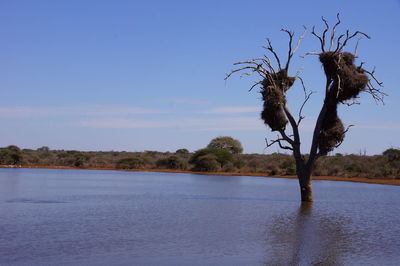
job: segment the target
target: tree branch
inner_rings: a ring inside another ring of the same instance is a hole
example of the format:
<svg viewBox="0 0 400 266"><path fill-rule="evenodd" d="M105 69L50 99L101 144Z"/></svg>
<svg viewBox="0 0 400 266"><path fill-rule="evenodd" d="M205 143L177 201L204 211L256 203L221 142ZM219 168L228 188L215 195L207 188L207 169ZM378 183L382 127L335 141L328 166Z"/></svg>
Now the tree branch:
<svg viewBox="0 0 400 266"><path fill-rule="evenodd" d="M313 134L312 142L310 152L310 154L306 165L308 169L311 169L315 161L319 156L317 153L318 149L318 142L322 125L327 110L328 104L327 100L325 99L324 103L318 116L315 126ZM327 86L331 86L328 84L327 82Z"/></svg>
<svg viewBox="0 0 400 266"><path fill-rule="evenodd" d="M349 30L347 30L346 33L346 38L343 43L339 46L338 44L337 50L336 48L335 52L341 52L346 45L348 41L355 37L355 36L359 35L359 34L364 36L368 39L371 39L371 37L365 33L360 31L358 31L354 32L351 36L349 33Z"/></svg>
<svg viewBox="0 0 400 266"><path fill-rule="evenodd" d="M339 16L339 13L337 13L337 22L332 29L330 41L329 52L332 48L335 37L336 30L337 26L341 23Z"/></svg>
<svg viewBox="0 0 400 266"><path fill-rule="evenodd" d="M329 25L327 21L324 17L321 17L325 25L325 28L322 35L322 39L323 43L322 44L324 48L325 46L325 39L326 33L327 33L329 29Z"/></svg>
<svg viewBox="0 0 400 266"><path fill-rule="evenodd" d="M370 79L366 87L366 92L367 92L372 95L373 99L374 97L375 102L380 102L384 104L384 96L387 96L387 94L383 92L382 92L380 88L377 88L372 84L371 79ZM363 71L369 75L375 82L379 87L383 87L383 82L379 81L375 76L375 68L371 71L370 71L363 69Z"/></svg>
<svg viewBox="0 0 400 266"><path fill-rule="evenodd" d="M277 54L273 48L272 45L271 40L268 38L267 37L268 46L263 46L263 47L271 52L274 56L277 62L279 69L280 70L282 69L280 60Z"/></svg>
<svg viewBox="0 0 400 266"><path fill-rule="evenodd" d="M342 134L343 136L348 132L350 128L354 126L355 125L349 125L346 129ZM337 148L343 143L344 139L344 136L341 141L335 145L335 148Z"/></svg>
<svg viewBox="0 0 400 266"><path fill-rule="evenodd" d="M266 143L267 147L267 148L277 143L278 143L279 147L282 149L290 150L293 151L293 148L291 147L282 145L282 142L280 141L286 141L282 138L278 138L280 137L278 135L277 138L278 139L272 140L269 144L267 138L265 138Z"/></svg>
<svg viewBox="0 0 400 266"><path fill-rule="evenodd" d="M284 106L284 110L285 114L287 117L292 128L293 135L294 139L293 145L292 145L294 150L293 150L295 158L301 158L300 139L299 131L298 130L298 126L289 109L286 103Z"/></svg>
<svg viewBox="0 0 400 266"><path fill-rule="evenodd" d="M302 115L302 111L306 103L307 103L311 96L314 92L312 91L311 90L308 94L307 92L304 83L303 79L299 76L297 77L300 79L303 89L305 96L305 98L303 102L299 111L298 119L297 124L297 126L299 126L301 122L305 117Z"/></svg>
<svg viewBox="0 0 400 266"><path fill-rule="evenodd" d="M324 47L324 41L321 36L318 35L315 31L315 26L313 26L312 31L311 33L315 36L320 40L321 48L322 52L325 52Z"/></svg>
<svg viewBox="0 0 400 266"><path fill-rule="evenodd" d="M281 29L281 31L286 32L289 36L289 41L288 56L287 61L285 66L285 70L288 71L289 65L292 58L294 54L297 50L299 46L302 39L304 38L307 31L307 27L303 26L304 30L302 34L299 38L297 42L295 47L293 49L292 45L294 34L294 32L289 31L285 29Z"/></svg>

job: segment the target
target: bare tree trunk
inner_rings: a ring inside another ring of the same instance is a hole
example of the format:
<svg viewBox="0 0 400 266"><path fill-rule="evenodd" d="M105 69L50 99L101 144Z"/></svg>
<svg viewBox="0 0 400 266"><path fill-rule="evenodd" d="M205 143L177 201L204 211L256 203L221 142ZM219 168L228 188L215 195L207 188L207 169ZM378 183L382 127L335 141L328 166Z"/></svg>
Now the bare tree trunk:
<svg viewBox="0 0 400 266"><path fill-rule="evenodd" d="M313 200L312 191L311 172L305 165L301 165L299 170L297 172L300 187L301 201L304 202L312 202Z"/></svg>
<svg viewBox="0 0 400 266"><path fill-rule="evenodd" d="M303 181L300 179L299 178L301 196L301 201L304 202L311 202L313 201L312 192L312 184L310 178L308 178L308 180Z"/></svg>

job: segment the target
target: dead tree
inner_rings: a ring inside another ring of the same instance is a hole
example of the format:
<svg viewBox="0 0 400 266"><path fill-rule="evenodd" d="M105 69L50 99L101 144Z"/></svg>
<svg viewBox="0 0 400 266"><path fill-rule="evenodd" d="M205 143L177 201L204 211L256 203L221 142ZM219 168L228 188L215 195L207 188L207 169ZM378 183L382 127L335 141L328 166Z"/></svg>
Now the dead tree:
<svg viewBox="0 0 400 266"><path fill-rule="evenodd" d="M303 155L301 148L301 143L299 131L299 126L303 118L302 111L313 92L307 92L302 79L299 75L289 76L289 67L294 54L298 48L307 31L306 27L294 46L294 32L284 29L280 30L289 36L287 58L284 64L270 41L267 38L267 46L264 47L273 58L275 63L266 55L246 61L233 64L240 67L230 72L225 79L229 78L233 73L242 72L244 76L256 73L262 78L249 89L260 86L263 102L263 109L261 117L266 125L273 131L278 132L278 138L267 143L267 147L276 144L282 149L292 151L296 164L296 173L298 177L302 202L312 202L312 174L316 160L321 156L325 155L341 145L349 127L345 128L337 113L337 104L355 104L360 92L369 92L377 102L383 102L384 93L380 89L382 82L378 81L374 75L375 71L368 71L363 68L363 63L357 67L353 62L357 56L358 41L363 37L370 39L368 35L360 31L352 33L348 30L343 34L336 36L336 30L341 22L338 14L336 23L331 29L326 19L322 17L324 28L321 34L316 33L314 26L311 33L320 41L321 52L315 53L307 53L307 55L318 55L319 59L323 66L326 78L325 95L323 104L315 124L311 146L308 156ZM296 80L300 80L305 94L305 98L301 106L297 120L292 114L287 103L286 94ZM358 37L354 54L344 51L349 41ZM288 134L288 124L290 129Z"/></svg>

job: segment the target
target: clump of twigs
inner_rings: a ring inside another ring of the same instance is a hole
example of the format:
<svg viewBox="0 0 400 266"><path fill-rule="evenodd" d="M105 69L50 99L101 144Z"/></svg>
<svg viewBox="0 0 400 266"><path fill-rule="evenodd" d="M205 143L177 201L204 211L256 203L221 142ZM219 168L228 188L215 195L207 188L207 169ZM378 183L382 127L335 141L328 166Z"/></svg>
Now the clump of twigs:
<svg viewBox="0 0 400 266"><path fill-rule="evenodd" d="M328 110L322 123L321 128L319 139L319 150L320 154L326 154L334 149L334 148L339 146L343 142L345 135L345 129L343 124L341 120L337 114L337 105L332 105Z"/></svg>
<svg viewBox="0 0 400 266"><path fill-rule="evenodd" d="M273 67L270 59L266 56L261 58L257 58L247 61L235 63L235 65L244 65L244 66L230 72L225 79L229 78L233 73L247 70L251 72L246 72L241 76L251 74L255 72L261 76L261 81L255 83L250 89L251 91L256 85L261 85L260 93L261 93L263 101L263 109L261 113L261 117L265 124L269 126L272 131L284 131L288 121L287 114L285 110L286 100L286 92L295 83L296 77L288 76L288 71L291 59L298 48L301 40L304 38L306 32L306 28L303 33L299 38L295 47L292 45L294 33L283 28L282 31L287 33L289 37L289 43L288 58L285 66L282 66L278 55L272 46L271 41L267 38L268 45L264 47L267 50L272 54L276 61L277 67Z"/></svg>
<svg viewBox="0 0 400 266"><path fill-rule="evenodd" d="M380 87L383 84L377 80L374 75L374 71L370 72L364 69L361 65L357 67L354 63L357 52L358 42L361 38L358 39L354 54L349 52L345 52L344 49L349 40L357 36L363 36L369 39L368 35L360 31L350 34L348 30L337 38L335 36L336 28L340 23L339 15L337 15L337 22L332 29L328 50L325 50L327 45L327 40L326 35L329 29L329 26L326 20L322 18L325 28L322 34L318 35L313 28L312 34L320 40L321 48L322 52L318 54L320 62L322 63L327 80L325 104L326 112L320 130L320 134L318 140L318 147L320 155L324 155L331 151L342 143L345 136L346 131L340 119L337 114L337 105L340 103L347 103L351 101L356 104L355 100L362 91L369 92L375 100L383 102L384 93L374 87L370 80L374 80ZM332 46L336 40L336 49Z"/></svg>
<svg viewBox="0 0 400 266"><path fill-rule="evenodd" d="M262 84L262 88L260 92L262 94L263 104L263 110L261 113L261 117L266 125L267 125L274 131L284 130L288 121L285 114L284 110L284 106L286 102L285 92L292 86L295 80L295 77L289 77L286 70L281 70L276 73L269 73L266 78L263 79L261 83Z"/></svg>
<svg viewBox="0 0 400 266"><path fill-rule="evenodd" d="M346 52L334 52L330 51L321 53L319 56L320 61L323 65L326 76L330 79L332 83L331 85L329 99L338 103L347 101L358 97L359 93L365 89L369 81L369 79L364 70L361 66L356 66L354 63L355 56L353 54Z"/></svg>

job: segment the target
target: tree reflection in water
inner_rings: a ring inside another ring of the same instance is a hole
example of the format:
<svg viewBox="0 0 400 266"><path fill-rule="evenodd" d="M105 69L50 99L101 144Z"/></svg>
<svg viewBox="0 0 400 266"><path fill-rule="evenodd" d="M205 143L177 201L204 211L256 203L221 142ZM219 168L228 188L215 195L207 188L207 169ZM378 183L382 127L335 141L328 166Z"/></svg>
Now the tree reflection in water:
<svg viewBox="0 0 400 266"><path fill-rule="evenodd" d="M270 247L268 251L266 265L342 265L346 256L351 255L353 250L352 241L356 236L350 229L349 220L344 217L328 215L324 217L323 213L316 213L313 209L312 203L302 203L297 212L293 215L276 218L270 231L267 236Z"/></svg>

